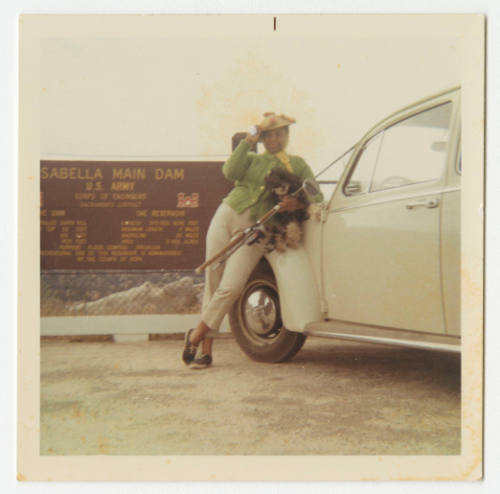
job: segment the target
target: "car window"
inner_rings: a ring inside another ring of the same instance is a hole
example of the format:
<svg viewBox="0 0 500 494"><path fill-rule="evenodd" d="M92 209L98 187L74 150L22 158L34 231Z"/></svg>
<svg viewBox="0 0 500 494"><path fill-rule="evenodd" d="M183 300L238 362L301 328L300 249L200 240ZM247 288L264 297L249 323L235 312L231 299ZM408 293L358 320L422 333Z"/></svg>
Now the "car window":
<svg viewBox="0 0 500 494"><path fill-rule="evenodd" d="M390 127L384 131L383 145L381 147L375 167L375 171L371 185L370 191L378 191L396 187L437 180L442 177L446 162L446 153L450 131L449 126L452 107L452 103L446 103L413 116Z"/></svg>
<svg viewBox="0 0 500 494"><path fill-rule="evenodd" d="M329 199L335 190L337 185L338 184L346 166L350 159L353 152L353 148L345 153L331 164L317 176L317 181L320 186L322 192L325 199Z"/></svg>
<svg viewBox="0 0 500 494"><path fill-rule="evenodd" d="M452 103L450 102L432 108L401 121L382 131L367 142L358 159L353 172L344 188L344 192L349 195L380 191L397 187L441 179L445 167Z"/></svg>
<svg viewBox="0 0 500 494"><path fill-rule="evenodd" d="M348 195L362 194L369 191L370 185L372 178L374 167L377 161L383 138L383 133L380 133L367 142L357 160L354 171L351 176L346 185L343 191Z"/></svg>

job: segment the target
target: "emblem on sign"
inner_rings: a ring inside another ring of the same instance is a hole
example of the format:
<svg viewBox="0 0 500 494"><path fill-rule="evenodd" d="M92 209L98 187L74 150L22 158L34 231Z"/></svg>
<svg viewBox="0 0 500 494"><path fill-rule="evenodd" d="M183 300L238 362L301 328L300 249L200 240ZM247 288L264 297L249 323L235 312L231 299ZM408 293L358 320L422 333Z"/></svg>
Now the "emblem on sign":
<svg viewBox="0 0 500 494"><path fill-rule="evenodd" d="M178 193L177 196L177 207L180 208L195 208L199 207L199 193L193 193L190 195L188 195L184 193Z"/></svg>

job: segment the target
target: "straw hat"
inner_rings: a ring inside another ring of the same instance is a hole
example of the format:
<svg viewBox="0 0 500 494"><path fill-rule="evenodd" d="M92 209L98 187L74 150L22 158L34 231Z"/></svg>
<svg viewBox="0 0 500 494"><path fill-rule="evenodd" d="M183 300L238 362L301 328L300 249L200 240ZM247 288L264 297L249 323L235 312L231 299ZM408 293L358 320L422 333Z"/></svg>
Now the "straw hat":
<svg viewBox="0 0 500 494"><path fill-rule="evenodd" d="M262 141L262 133L271 130L283 127L287 127L292 124L297 122L296 120L283 114L276 115L273 111L264 113L264 118L259 125L252 125L248 131L250 135L255 136L260 132L259 141Z"/></svg>
<svg viewBox="0 0 500 494"><path fill-rule="evenodd" d="M282 127L287 127L292 124L297 122L296 120L283 114L276 115L274 112L266 112L262 121L259 126L262 132L275 129Z"/></svg>

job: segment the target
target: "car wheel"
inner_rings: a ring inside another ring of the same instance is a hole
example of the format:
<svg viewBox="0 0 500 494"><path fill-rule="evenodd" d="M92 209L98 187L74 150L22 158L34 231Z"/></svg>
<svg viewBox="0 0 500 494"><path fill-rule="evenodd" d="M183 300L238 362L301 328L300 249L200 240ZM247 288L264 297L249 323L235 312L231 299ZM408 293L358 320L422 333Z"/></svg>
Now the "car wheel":
<svg viewBox="0 0 500 494"><path fill-rule="evenodd" d="M250 357L257 361L274 363L281 362L291 359L302 347L306 338L303 334L289 331L283 327L281 318L279 296L276 283L273 274L266 271L258 270L252 274L245 287L242 294L233 307L229 314L229 320L232 332L241 349Z"/></svg>

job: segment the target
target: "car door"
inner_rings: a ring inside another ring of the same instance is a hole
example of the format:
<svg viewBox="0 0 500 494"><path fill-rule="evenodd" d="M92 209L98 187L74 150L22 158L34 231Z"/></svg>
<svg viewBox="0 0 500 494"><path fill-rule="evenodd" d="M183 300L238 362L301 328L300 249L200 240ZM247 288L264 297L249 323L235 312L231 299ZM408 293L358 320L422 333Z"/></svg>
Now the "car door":
<svg viewBox="0 0 500 494"><path fill-rule="evenodd" d="M342 184L333 196L323 228L322 244L324 264L323 279L323 297L326 302L329 318L375 326L438 333L445 332L440 260L440 215L450 142L450 130L454 108L453 97L448 96L414 108L393 118L369 134L358 146Z"/></svg>
<svg viewBox="0 0 500 494"><path fill-rule="evenodd" d="M455 156L449 162L446 186L443 192L443 198L441 212L441 266L443 290L443 299L444 315L447 334L460 336L461 332L460 304L461 292L460 288L461 272L461 183L462 163L459 143L460 125L457 125L455 132L457 143Z"/></svg>

